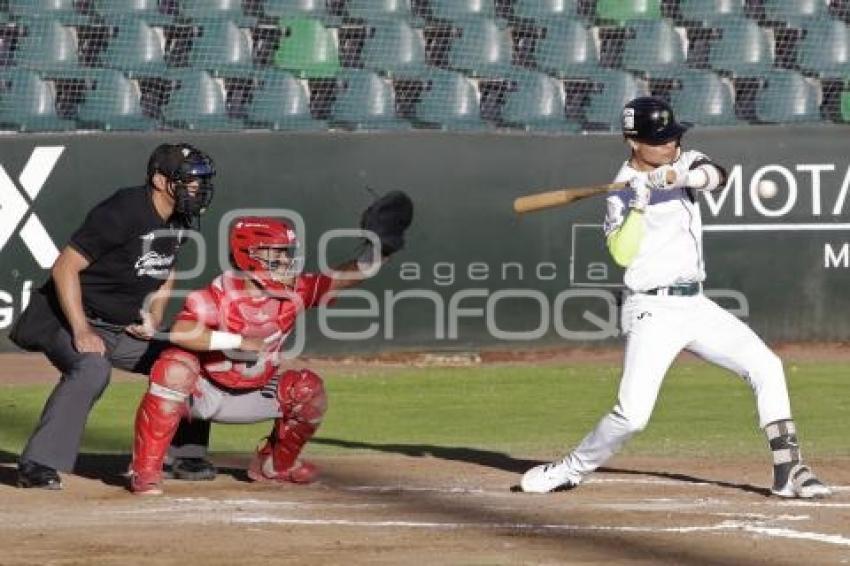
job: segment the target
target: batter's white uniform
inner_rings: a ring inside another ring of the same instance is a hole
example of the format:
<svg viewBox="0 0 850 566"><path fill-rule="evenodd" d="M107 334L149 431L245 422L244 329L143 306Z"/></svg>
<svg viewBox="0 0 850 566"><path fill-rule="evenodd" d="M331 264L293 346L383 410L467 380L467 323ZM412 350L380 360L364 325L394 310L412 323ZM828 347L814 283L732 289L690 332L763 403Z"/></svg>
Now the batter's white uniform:
<svg viewBox="0 0 850 566"><path fill-rule="evenodd" d="M671 286L702 283L706 277L703 253L701 216L694 189L654 190L645 214L645 231L637 254L625 273L627 296L621 314L622 328L627 340L623 373L616 405L565 459L567 480L575 484L606 461L636 432L642 430L648 423L663 379L671 363L682 350L688 350L708 361L735 372L747 381L755 393L760 425L791 418L790 404L781 361L749 327L699 292L692 296L676 296L668 294ZM606 236L621 226L629 212L628 204L633 194L631 188L609 195L604 228ZM616 177L615 181L628 181L634 177L647 175L634 169L626 161ZM679 157L689 169L694 162L708 160L702 153L684 150Z"/></svg>

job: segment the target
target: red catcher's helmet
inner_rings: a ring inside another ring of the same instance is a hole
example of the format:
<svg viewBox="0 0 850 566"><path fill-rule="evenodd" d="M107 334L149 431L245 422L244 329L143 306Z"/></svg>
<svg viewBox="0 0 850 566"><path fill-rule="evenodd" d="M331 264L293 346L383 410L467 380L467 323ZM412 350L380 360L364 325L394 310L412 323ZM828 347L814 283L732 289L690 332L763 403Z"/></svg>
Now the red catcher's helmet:
<svg viewBox="0 0 850 566"><path fill-rule="evenodd" d="M265 290L273 294L286 292L290 286L283 280L297 277L301 270L301 259L296 252L298 244L295 232L289 224L276 218L258 217L245 217L237 219L230 234L230 250L235 265Z"/></svg>

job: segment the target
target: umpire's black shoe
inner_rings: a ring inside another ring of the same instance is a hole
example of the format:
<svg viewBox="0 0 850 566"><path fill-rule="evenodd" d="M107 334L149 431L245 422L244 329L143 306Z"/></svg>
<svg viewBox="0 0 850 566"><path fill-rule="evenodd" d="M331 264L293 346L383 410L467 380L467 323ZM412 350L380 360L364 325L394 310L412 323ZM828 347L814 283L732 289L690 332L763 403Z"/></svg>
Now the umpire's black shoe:
<svg viewBox="0 0 850 566"><path fill-rule="evenodd" d="M35 462L27 461L21 461L18 465L17 486L24 488L38 488L52 490L60 490L63 486L59 475L55 469Z"/></svg>
<svg viewBox="0 0 850 566"><path fill-rule="evenodd" d="M166 478L189 481L207 481L214 480L217 474L215 466L209 461L203 458L175 458L171 465L166 464L163 471Z"/></svg>

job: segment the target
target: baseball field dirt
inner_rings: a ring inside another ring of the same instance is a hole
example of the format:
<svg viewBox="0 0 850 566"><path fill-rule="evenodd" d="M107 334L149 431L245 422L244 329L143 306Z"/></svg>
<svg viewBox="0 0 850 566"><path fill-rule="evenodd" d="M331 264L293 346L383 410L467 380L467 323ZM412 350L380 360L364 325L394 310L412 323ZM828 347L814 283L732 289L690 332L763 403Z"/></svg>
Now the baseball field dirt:
<svg viewBox="0 0 850 566"><path fill-rule="evenodd" d="M64 474L65 490L54 492L14 488L16 451L0 449L0 565L219 564L681 564L850 564L850 460L845 449L834 455L819 449L809 460L819 475L836 490L832 498L820 501L788 501L769 496L770 468L764 448L751 453L695 453L671 458L669 450L628 453L616 458L576 490L546 495L512 492L521 472L552 454L483 448L475 444L358 442L356 430L344 439L335 434L315 439L309 456L321 467L321 482L310 486L248 484L244 474L249 452L214 454L220 474L214 482L166 481L164 497L134 497L123 488L128 454L82 454L75 475ZM1 373L5 385L49 383L56 374L36 356L4 355ZM316 360L312 365L346 366L346 373L392 374L396 366L417 363L418 357L378 362ZM573 362L577 353L543 352L539 364ZM526 353L516 359L502 353L483 363L509 364L534 362ZM616 365L617 352L589 352L587 361ZM834 362L846 358L843 346L824 348L819 357ZM780 349L786 359L812 359L813 349L787 350Z"/></svg>

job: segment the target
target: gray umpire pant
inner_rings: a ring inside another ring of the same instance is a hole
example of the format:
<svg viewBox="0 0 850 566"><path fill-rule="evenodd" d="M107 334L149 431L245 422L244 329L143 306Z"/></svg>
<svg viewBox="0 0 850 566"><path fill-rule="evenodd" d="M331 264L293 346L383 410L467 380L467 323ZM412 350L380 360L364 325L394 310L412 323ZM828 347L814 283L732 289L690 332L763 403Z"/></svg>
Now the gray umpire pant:
<svg viewBox="0 0 850 566"><path fill-rule="evenodd" d="M105 355L78 352L73 343L73 337L67 328L61 326L49 337L43 337L40 347L50 361L61 373L60 379L47 401L37 426L20 457L21 461L31 461L59 470L69 472L73 469L79 450L86 422L91 409L108 385L112 367L147 375L161 350L168 346L167 342L139 340L111 325L90 321L93 329L103 338L106 349ZM204 420L182 421L169 457L202 457L206 455L210 424ZM126 417L131 420L135 418L134 411Z"/></svg>

